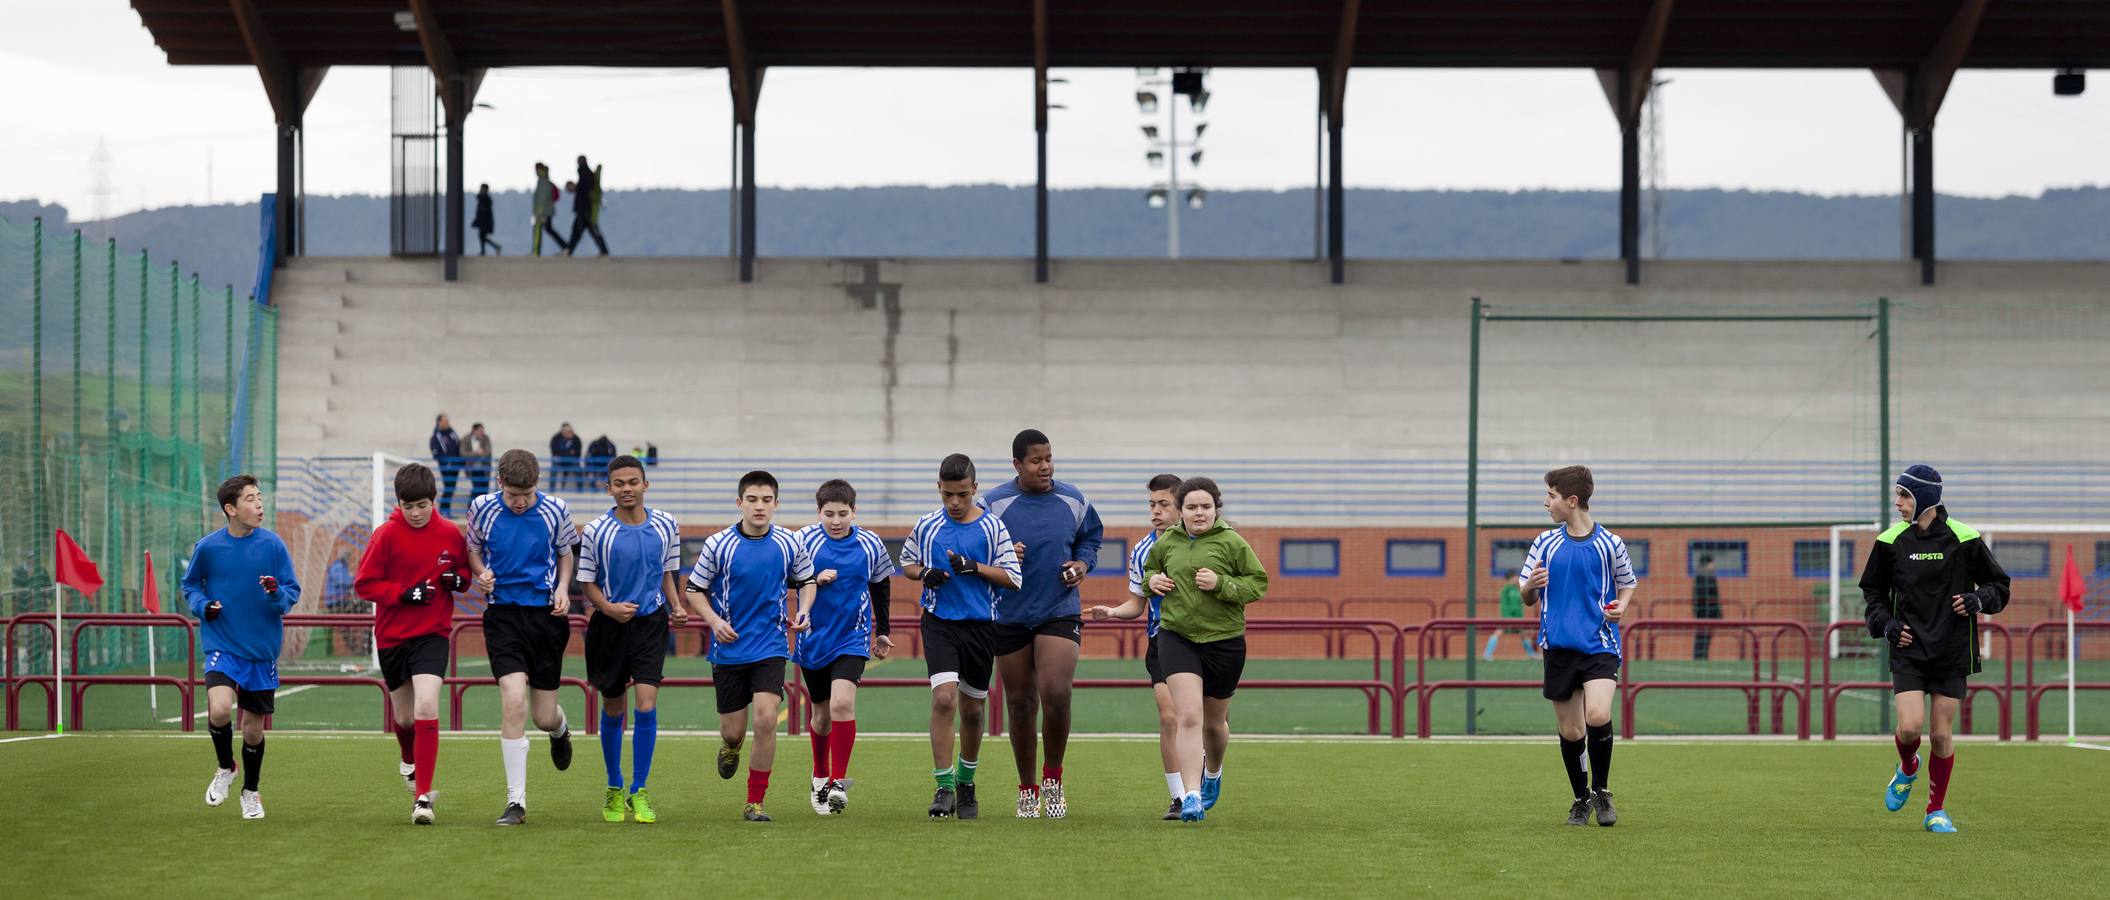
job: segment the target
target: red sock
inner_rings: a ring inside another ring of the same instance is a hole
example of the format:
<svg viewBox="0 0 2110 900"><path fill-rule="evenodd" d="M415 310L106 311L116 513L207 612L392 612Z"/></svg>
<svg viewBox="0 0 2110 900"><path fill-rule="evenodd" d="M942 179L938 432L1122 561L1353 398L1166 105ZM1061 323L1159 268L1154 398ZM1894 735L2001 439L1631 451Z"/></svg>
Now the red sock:
<svg viewBox="0 0 2110 900"><path fill-rule="evenodd" d="M1043 780L1052 780L1060 783L1062 779L1062 767L1058 766L1047 766L1043 765Z"/></svg>
<svg viewBox="0 0 2110 900"><path fill-rule="evenodd" d="M766 792L770 775L770 770L759 770L750 768L747 785L747 802L758 804L763 802Z"/></svg>
<svg viewBox="0 0 2110 900"><path fill-rule="evenodd" d="M417 794L428 795L432 789L438 750L438 719L422 719L414 722L415 746L414 752L416 773L415 777Z"/></svg>
<svg viewBox="0 0 2110 900"><path fill-rule="evenodd" d="M1900 769L1906 776L1917 775L1919 764L1916 754L1922 740L1916 736L1910 742L1894 737L1900 760Z"/></svg>
<svg viewBox="0 0 2110 900"><path fill-rule="evenodd" d="M854 720L844 720L831 723L829 758L830 762L829 778L839 781L845 778L856 734L856 724Z"/></svg>
<svg viewBox="0 0 2110 900"><path fill-rule="evenodd" d="M1936 754L1930 760L1930 785L1928 813L1944 809L1945 796L1954 763L1954 756L1945 757Z"/></svg>
<svg viewBox="0 0 2110 900"><path fill-rule="evenodd" d="M410 728L393 727L392 730L399 744L401 762L405 764L414 764L414 726Z"/></svg>
<svg viewBox="0 0 2110 900"><path fill-rule="evenodd" d="M1022 792L1030 792L1037 795L1040 787L1036 784L1021 784L1019 787Z"/></svg>
<svg viewBox="0 0 2110 900"><path fill-rule="evenodd" d="M812 778L824 778L828 776L830 769L830 749L831 741L829 733L813 731L809 733L813 758L812 769Z"/></svg>

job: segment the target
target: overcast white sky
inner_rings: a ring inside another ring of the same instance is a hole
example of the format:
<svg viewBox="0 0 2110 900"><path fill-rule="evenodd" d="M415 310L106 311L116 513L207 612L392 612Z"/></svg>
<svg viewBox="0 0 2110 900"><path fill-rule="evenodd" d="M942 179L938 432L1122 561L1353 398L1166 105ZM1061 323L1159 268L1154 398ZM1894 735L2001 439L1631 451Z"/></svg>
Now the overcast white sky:
<svg viewBox="0 0 2110 900"><path fill-rule="evenodd" d="M96 215L91 159L100 140L109 146L112 215L144 207L245 200L272 189L273 143L268 105L252 68L171 67L123 0L0 0L0 82L10 86L0 146L0 198L64 203L79 220ZM768 73L762 98L757 163L764 187L1032 183L1031 75L1024 70L778 69ZM1612 188L1618 183L1618 133L1593 74L1577 70L1360 70L1352 73L1345 121L1345 166L1350 187L1473 189ZM510 70L489 75L467 129L467 176L500 189L526 187L538 158L560 169L580 151L607 166L607 187L725 187L729 180L729 104L723 71ZM1668 185L1840 194L1895 194L1900 174L1898 119L1867 71L1666 71L1662 98ZM2099 73L2083 97L2053 97L2048 72L1963 72L1953 86L1939 120L1936 175L1940 191L1979 196L2034 195L2050 187L2110 186L2110 73ZM1309 71L1217 70L1211 74L1205 163L1195 175L1210 188L1298 188L1314 177L1314 75ZM1143 185L1163 177L1144 164L1133 70L1057 70L1050 144L1050 179L1055 187ZM313 194L387 192L389 80L385 69L338 69L329 75L307 115L307 188Z"/></svg>

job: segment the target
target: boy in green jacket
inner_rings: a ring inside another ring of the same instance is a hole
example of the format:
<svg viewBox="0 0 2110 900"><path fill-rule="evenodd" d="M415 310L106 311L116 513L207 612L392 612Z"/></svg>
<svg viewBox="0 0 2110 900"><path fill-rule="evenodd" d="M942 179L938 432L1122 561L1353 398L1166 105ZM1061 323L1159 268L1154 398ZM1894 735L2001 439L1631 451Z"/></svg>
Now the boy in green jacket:
<svg viewBox="0 0 2110 900"><path fill-rule="evenodd" d="M1180 528L1166 530L1153 545L1144 567L1150 593L1162 597L1158 649L1160 663L1173 701L1181 785L1200 785L1182 793L1180 820L1199 822L1221 793L1222 752L1208 760L1216 770L1203 772L1205 727L1215 747L1228 745L1228 710L1245 662L1245 606L1266 596L1269 576L1250 545L1221 520L1221 492L1212 479L1197 477L1183 480L1173 493L1179 505Z"/></svg>

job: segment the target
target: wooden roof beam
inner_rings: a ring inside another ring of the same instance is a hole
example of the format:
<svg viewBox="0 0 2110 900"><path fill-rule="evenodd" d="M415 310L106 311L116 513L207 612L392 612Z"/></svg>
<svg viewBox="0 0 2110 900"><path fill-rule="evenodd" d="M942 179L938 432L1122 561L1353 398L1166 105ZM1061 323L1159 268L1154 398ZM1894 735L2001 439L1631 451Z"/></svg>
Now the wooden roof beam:
<svg viewBox="0 0 2110 900"><path fill-rule="evenodd" d="M1601 85L1620 125L1624 128L1637 128L1645 102L1654 82L1654 73L1660 59L1674 0L1652 0L1623 68L1596 70ZM1620 76L1623 72L1626 76L1623 93Z"/></svg>

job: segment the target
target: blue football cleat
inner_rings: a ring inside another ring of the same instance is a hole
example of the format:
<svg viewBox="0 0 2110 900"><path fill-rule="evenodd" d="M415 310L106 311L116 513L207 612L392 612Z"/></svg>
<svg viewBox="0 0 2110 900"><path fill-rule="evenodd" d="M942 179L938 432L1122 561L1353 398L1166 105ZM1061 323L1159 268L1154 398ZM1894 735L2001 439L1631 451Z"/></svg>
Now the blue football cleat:
<svg viewBox="0 0 2110 900"><path fill-rule="evenodd" d="M1179 819L1184 822L1199 822L1205 819L1205 808L1199 794L1195 792L1189 792L1182 799L1181 809Z"/></svg>
<svg viewBox="0 0 2110 900"><path fill-rule="evenodd" d="M1926 815L1923 825L1926 831L1936 833L1956 833L1957 829L1953 821L1944 810L1936 810Z"/></svg>
<svg viewBox="0 0 2110 900"><path fill-rule="evenodd" d="M1900 810L1910 797L1912 787L1918 776L1904 774L1900 768L1895 772L1886 789L1884 796L1884 802L1887 810L1894 812ZM1919 758L1915 755L1915 770L1918 768Z"/></svg>
<svg viewBox="0 0 2110 900"><path fill-rule="evenodd" d="M1200 795L1204 811L1212 809L1220 797L1222 780L1221 776L1209 777L1205 775L1200 786Z"/></svg>

